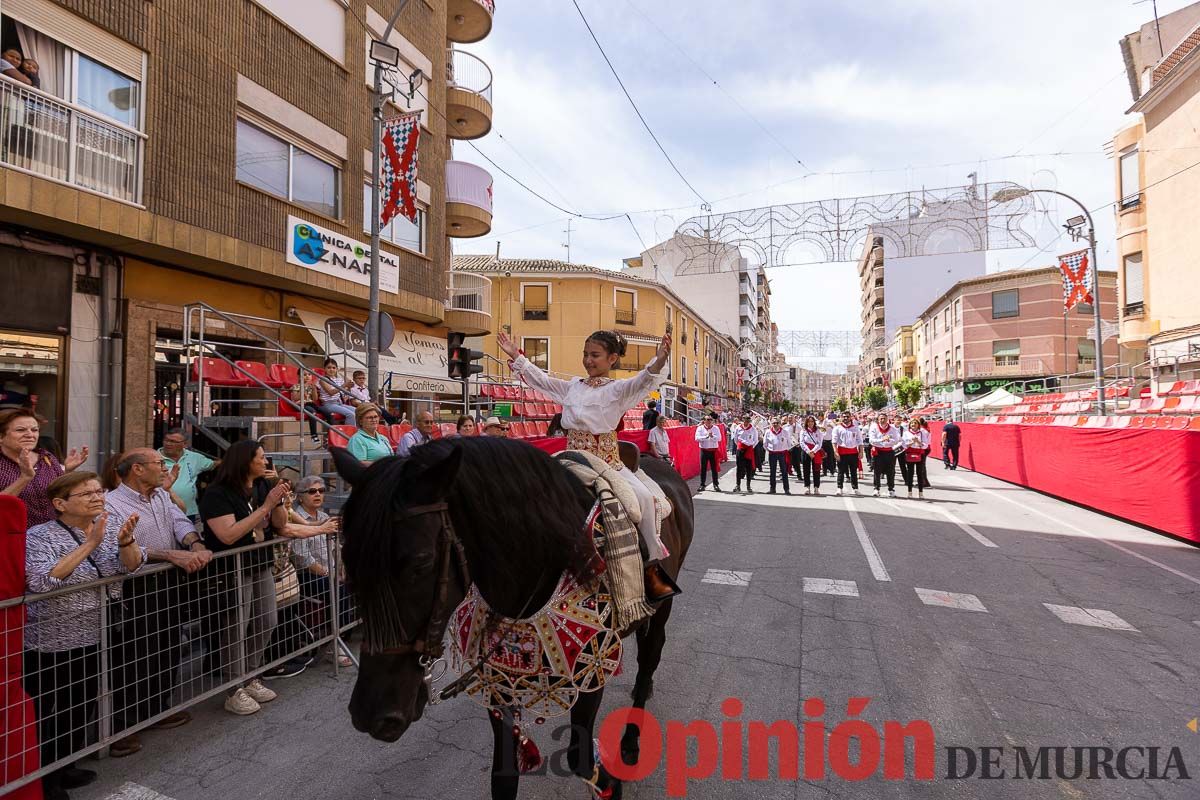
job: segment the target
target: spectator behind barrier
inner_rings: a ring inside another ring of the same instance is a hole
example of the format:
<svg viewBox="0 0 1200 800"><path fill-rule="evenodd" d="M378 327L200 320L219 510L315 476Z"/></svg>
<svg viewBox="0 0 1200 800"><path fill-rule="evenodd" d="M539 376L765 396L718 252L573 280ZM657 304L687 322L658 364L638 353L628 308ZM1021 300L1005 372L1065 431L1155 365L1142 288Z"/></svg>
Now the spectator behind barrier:
<svg viewBox="0 0 1200 800"><path fill-rule="evenodd" d="M381 419L380 409L372 403L364 402L358 405L355 411L355 420L358 429L348 442L345 448L361 462L368 465L377 460L393 455L391 440L378 430Z"/></svg>
<svg viewBox="0 0 1200 800"><path fill-rule="evenodd" d="M350 395L344 390L343 383L339 378L337 363L332 359L325 359L324 366L325 376L318 378L316 387L320 405L318 410L325 415L338 414L342 416L345 423L349 423L355 414L354 408L348 402Z"/></svg>
<svg viewBox="0 0 1200 800"><path fill-rule="evenodd" d="M24 686L33 702L37 718L43 767L66 758L94 742L99 686L99 645L102 625L101 592L107 592L112 602L120 602L119 583L28 602L24 644ZM46 489L57 519L29 527L26 544L26 587L29 592L46 592L136 570L147 556L134 537L137 514L121 523L104 509L105 492L94 472L73 471L54 480ZM96 778L94 772L69 764L49 773L42 782L47 800L61 800L68 797L67 789L82 787Z"/></svg>
<svg viewBox="0 0 1200 800"><path fill-rule="evenodd" d="M194 522L200 518L196 497L196 480L199 475L214 466L216 462L207 456L187 447L187 439L183 428L175 427L167 430L164 436L162 446L158 452L164 460L163 469L171 476L171 481L163 486L182 503L181 507L185 515Z"/></svg>
<svg viewBox="0 0 1200 800"><path fill-rule="evenodd" d="M140 447L124 454L115 469L121 483L104 498L107 511L116 519L137 518L134 534L146 552L148 563L170 563L179 569L133 576L123 584L124 618L112 628L113 653L114 731L124 730L170 709L182 659L183 592L186 576L206 568L212 557L191 521L167 490L166 460L155 450ZM121 739L110 746L110 756L123 757L140 751L142 744L136 734ZM168 716L151 726L156 729L170 729L190 722L191 716L185 711Z"/></svg>
<svg viewBox="0 0 1200 800"><path fill-rule="evenodd" d="M14 409L0 412L0 493L19 497L25 502L30 526L53 521L56 515L47 493L49 485L59 476L75 470L87 460L89 452L87 447L70 450L64 462L60 462L52 453L37 447L40 430L40 421L31 409Z"/></svg>
<svg viewBox="0 0 1200 800"><path fill-rule="evenodd" d="M309 476L302 479L298 485L296 505L292 514L306 525L319 527L322 535L292 541L293 562L299 571L303 595L325 605L329 603L331 570L337 569L339 578L338 627L343 627L353 621L353 607L352 600L343 579L344 575L340 565L340 550L338 540L327 535L337 533L339 529L338 521L323 510L325 486L321 476ZM338 654L339 667L352 666L351 658ZM336 653L336 644L331 644L325 655L331 659ZM333 550L331 563L331 545Z"/></svg>
<svg viewBox="0 0 1200 800"><path fill-rule="evenodd" d="M487 418L484 424L484 435L506 438L508 437L508 424L502 421L497 417L493 416Z"/></svg>
<svg viewBox="0 0 1200 800"><path fill-rule="evenodd" d="M209 549L219 552L270 540L287 525L287 508L282 504L290 487L282 480L271 487L266 479L268 467L263 449L256 440L242 440L229 447L199 503L204 540ZM236 569L237 558L224 558L220 570L224 585L214 601L220 635L220 648L230 678L248 676L262 665L264 652L278 620L271 547L240 554L241 570ZM252 714L278 696L257 678L252 678L235 687L225 701L225 710L238 715ZM238 628L240 598L242 618L249 621L245 629ZM233 663L239 647L241 663Z"/></svg>
<svg viewBox="0 0 1200 800"><path fill-rule="evenodd" d="M458 418L456 425L456 431L459 436L473 436L477 435L477 426L475 420L471 416L463 415Z"/></svg>
<svg viewBox="0 0 1200 800"><path fill-rule="evenodd" d="M434 422L434 415L428 411L423 411L417 414L416 426L403 435L396 449L396 455L403 457L409 457L413 448L432 441L432 433Z"/></svg>

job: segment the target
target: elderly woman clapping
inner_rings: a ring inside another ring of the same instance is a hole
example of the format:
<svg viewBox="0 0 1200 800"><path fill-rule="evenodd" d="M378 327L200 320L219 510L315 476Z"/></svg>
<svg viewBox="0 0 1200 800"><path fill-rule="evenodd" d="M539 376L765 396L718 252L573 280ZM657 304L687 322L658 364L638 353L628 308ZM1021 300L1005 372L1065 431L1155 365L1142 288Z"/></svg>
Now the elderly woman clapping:
<svg viewBox="0 0 1200 800"><path fill-rule="evenodd" d="M90 730L95 721L99 691L99 647L102 618L102 593L107 593L112 601L120 601L120 584L101 586L29 602L24 640L24 687L34 704L38 720L42 765L48 765L79 751L95 738ZM26 537L26 588L31 593L47 592L135 570L145 561L146 554L132 535L138 519L136 514L121 522L105 512L105 492L94 472L73 471L54 480L46 489L57 519L30 527ZM46 797L66 797L66 788L82 786L95 774L69 764L45 776L44 786Z"/></svg>

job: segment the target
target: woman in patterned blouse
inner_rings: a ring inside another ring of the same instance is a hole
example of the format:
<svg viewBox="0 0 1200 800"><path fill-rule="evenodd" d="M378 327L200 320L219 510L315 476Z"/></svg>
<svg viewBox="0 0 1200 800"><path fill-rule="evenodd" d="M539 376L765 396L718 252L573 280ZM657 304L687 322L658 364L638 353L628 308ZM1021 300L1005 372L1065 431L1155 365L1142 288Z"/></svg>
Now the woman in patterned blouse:
<svg viewBox="0 0 1200 800"><path fill-rule="evenodd" d="M25 628L23 677L26 690L33 702L38 721L42 765L48 765L77 753L91 741L99 688L99 645L102 620L102 592L119 601L120 584L103 587L82 589L29 603ZM137 545L133 532L138 517L132 514L123 524L105 513L104 491L95 473L75 471L51 481L46 492L58 519L31 527L26 534L26 588L31 593L48 592L135 570L145 561L145 550ZM94 779L94 773L69 764L47 775L42 784L47 800L67 798L67 789L84 785Z"/></svg>
<svg viewBox="0 0 1200 800"><path fill-rule="evenodd" d="M55 512L46 491L51 482L66 472L72 472L87 460L88 448L72 449L62 464L51 452L37 447L40 430L39 420L30 409L14 409L0 412L0 493L20 497L26 504L29 526L55 520Z"/></svg>

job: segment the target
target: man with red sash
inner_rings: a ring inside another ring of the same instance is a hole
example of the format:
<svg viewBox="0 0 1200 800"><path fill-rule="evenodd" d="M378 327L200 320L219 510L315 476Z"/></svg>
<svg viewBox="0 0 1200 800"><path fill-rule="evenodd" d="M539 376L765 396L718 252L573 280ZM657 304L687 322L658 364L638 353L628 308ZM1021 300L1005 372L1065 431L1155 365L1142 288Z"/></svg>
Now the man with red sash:
<svg viewBox="0 0 1200 800"><path fill-rule="evenodd" d="M755 447L760 443L759 430L753 426L750 414L745 414L741 423L734 428L734 436L737 450L736 463L736 483L735 492L741 493L741 483L744 476L746 483L746 494L753 494L751 483L754 472L757 467L755 456Z"/></svg>
<svg viewBox="0 0 1200 800"><path fill-rule="evenodd" d="M777 469L782 471L782 478L784 493L790 495L789 479L790 463L790 453L793 443L791 433L780 424L780 419L774 418L770 427L764 435L764 444L770 464L770 494L777 494L776 487L776 475Z"/></svg>
<svg viewBox="0 0 1200 800"><path fill-rule="evenodd" d="M874 474L874 495L879 497L881 488L881 478L886 475L889 497L895 497L895 467L897 451L902 449L902 434L900 428L891 424L888 414L881 412L869 428L868 435L872 465Z"/></svg>

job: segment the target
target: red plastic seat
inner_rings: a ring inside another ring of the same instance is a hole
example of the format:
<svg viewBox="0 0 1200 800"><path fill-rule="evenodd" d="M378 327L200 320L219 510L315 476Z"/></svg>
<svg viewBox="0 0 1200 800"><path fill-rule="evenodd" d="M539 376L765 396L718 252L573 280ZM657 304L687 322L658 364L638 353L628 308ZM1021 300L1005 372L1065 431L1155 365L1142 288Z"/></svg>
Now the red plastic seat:
<svg viewBox="0 0 1200 800"><path fill-rule="evenodd" d="M1172 385L1164 390L1160 390L1159 394L1163 396L1172 396L1182 394L1186 385L1186 381L1175 381Z"/></svg>
<svg viewBox="0 0 1200 800"><path fill-rule="evenodd" d="M548 432L548 421L540 421L535 424L535 429L537 436L542 437L546 436Z"/></svg>
<svg viewBox="0 0 1200 800"><path fill-rule="evenodd" d="M338 424L340 425L333 425L329 432L329 447L346 447L350 438L356 433L357 428L353 425Z"/></svg>
<svg viewBox="0 0 1200 800"><path fill-rule="evenodd" d="M1192 380L1186 381L1181 393L1185 395L1200 395L1200 379L1196 380Z"/></svg>
<svg viewBox="0 0 1200 800"><path fill-rule="evenodd" d="M299 383L299 369L295 364L277 363L270 365L269 370L270 376L277 386L281 388L291 388Z"/></svg>
<svg viewBox="0 0 1200 800"><path fill-rule="evenodd" d="M1193 416L1190 420L1187 426L1189 430L1200 431L1200 416Z"/></svg>
<svg viewBox="0 0 1200 800"><path fill-rule="evenodd" d="M494 388L493 384L489 383L482 383L480 386L480 394L485 397L489 397L490 398L494 396Z"/></svg>
<svg viewBox="0 0 1200 800"><path fill-rule="evenodd" d="M412 429L412 425L406 421L402 423L394 424L390 426L390 439L394 442L398 444L403 435Z"/></svg>
<svg viewBox="0 0 1200 800"><path fill-rule="evenodd" d="M214 357L201 357L193 360L191 367L191 379L199 382L202 371L204 383L210 386L219 387L232 387L243 388L251 385L250 380L235 372L230 364L222 359Z"/></svg>
<svg viewBox="0 0 1200 800"><path fill-rule="evenodd" d="M440 426L442 438L450 437L457 434L457 426L453 423L442 423Z"/></svg>
<svg viewBox="0 0 1200 800"><path fill-rule="evenodd" d="M270 371L265 363L261 362L245 360L239 360L234 363L252 377L251 385L262 384L274 389L283 388L283 385L271 377ZM242 375L235 370L236 374Z"/></svg>

